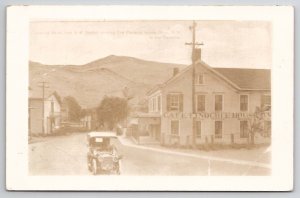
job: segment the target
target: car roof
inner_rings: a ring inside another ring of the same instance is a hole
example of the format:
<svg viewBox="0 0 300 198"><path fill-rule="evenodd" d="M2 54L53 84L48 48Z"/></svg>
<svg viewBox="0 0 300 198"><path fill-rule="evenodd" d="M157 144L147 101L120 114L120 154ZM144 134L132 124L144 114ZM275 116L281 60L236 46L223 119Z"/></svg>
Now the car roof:
<svg viewBox="0 0 300 198"><path fill-rule="evenodd" d="M113 137L111 138L117 137L115 132L107 131L102 131L100 132L92 132L88 133L88 137L90 138L95 137Z"/></svg>

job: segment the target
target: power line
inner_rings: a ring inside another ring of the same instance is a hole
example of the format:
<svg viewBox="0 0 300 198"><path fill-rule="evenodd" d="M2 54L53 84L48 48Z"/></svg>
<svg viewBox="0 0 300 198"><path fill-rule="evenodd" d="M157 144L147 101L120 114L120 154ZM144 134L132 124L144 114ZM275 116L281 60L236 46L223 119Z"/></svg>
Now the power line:
<svg viewBox="0 0 300 198"><path fill-rule="evenodd" d="M195 53L199 50L196 50L196 46L200 46L205 44L196 42L196 27L197 25L195 21L193 21L193 25L189 27L192 31L192 42L186 43L184 44L189 45L193 46L192 47L192 57L191 55L192 63L192 113L194 114L196 113L195 104L195 78L196 62L198 55ZM196 144L196 140L195 117L193 115L192 127L193 143L194 147Z"/></svg>

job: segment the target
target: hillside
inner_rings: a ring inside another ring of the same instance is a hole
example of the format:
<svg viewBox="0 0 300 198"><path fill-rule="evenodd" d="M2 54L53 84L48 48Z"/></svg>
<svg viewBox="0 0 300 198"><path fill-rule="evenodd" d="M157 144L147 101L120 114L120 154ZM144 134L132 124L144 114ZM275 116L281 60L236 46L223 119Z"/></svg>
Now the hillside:
<svg viewBox="0 0 300 198"><path fill-rule="evenodd" d="M38 86L43 79L48 83L49 88L46 89L46 95L54 91L56 91L63 97L70 95L75 97L82 107L88 108L97 106L104 95L123 96L123 89L127 87L130 94L134 96L133 103L136 103L145 96L145 92L155 85L162 83L172 76L173 67L177 67L181 69L186 66L183 65L146 61L130 57L118 56L109 56L84 65L45 65L34 62L29 62L29 82L31 89L30 93L31 97L41 97L42 93L42 89Z"/></svg>

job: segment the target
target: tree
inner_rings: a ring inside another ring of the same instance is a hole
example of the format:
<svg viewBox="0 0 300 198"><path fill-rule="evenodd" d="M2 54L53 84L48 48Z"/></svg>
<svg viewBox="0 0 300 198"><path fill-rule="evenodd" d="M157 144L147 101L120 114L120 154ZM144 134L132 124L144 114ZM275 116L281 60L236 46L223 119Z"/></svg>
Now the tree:
<svg viewBox="0 0 300 198"><path fill-rule="evenodd" d="M128 104L126 99L118 97L109 97L105 96L98 107L97 108L97 115L99 123L103 124L107 126L109 130L112 130L116 125L118 123L126 118L129 112L129 109Z"/></svg>
<svg viewBox="0 0 300 198"><path fill-rule="evenodd" d="M70 121L76 121L74 122L80 121L80 120L82 113L81 106L80 106L75 98L71 96L64 97L63 104L67 110L67 114L69 122Z"/></svg>
<svg viewBox="0 0 300 198"><path fill-rule="evenodd" d="M255 135L256 133L263 134L265 131L264 126L265 116L269 114L267 113L270 113L270 109L268 109L264 107L256 107L256 109L253 115L252 114L249 120L249 126L248 128L249 134L250 144L255 144Z"/></svg>
<svg viewBox="0 0 300 198"><path fill-rule="evenodd" d="M81 109L80 114L80 118L82 118L86 116L88 112L88 110L86 109Z"/></svg>

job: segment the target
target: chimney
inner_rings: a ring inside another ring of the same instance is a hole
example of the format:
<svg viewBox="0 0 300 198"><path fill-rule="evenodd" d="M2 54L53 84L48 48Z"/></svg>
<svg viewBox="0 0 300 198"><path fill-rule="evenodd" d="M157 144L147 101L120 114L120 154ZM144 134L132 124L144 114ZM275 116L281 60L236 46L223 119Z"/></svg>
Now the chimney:
<svg viewBox="0 0 300 198"><path fill-rule="evenodd" d="M179 68L175 67L174 69L173 67L173 77L179 73Z"/></svg>
<svg viewBox="0 0 300 198"><path fill-rule="evenodd" d="M201 60L201 48L196 48L194 51L193 58L192 56L194 62L195 61Z"/></svg>

